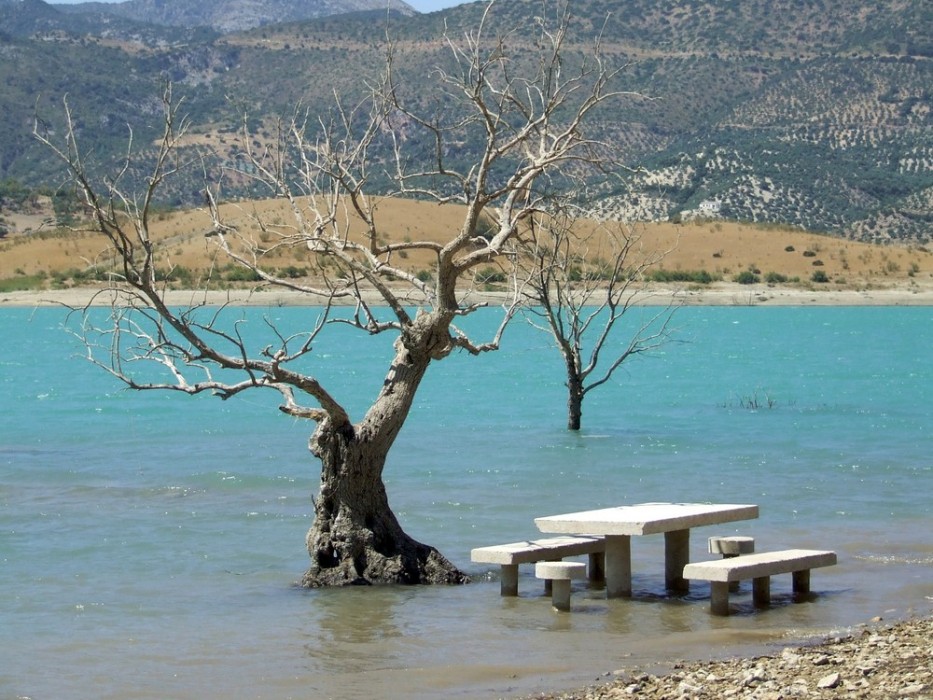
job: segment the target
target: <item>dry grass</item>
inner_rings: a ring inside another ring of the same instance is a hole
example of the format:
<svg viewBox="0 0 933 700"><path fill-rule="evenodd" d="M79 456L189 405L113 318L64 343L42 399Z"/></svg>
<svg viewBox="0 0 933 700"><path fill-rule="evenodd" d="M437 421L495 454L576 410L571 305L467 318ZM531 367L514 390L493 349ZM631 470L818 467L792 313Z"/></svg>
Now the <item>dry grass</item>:
<svg viewBox="0 0 933 700"><path fill-rule="evenodd" d="M824 271L831 289L906 288L933 285L933 254L922 248L885 247L785 229L721 222L678 224L639 224L635 226L644 253L669 250L660 266L667 271L694 272L705 271L728 282L745 270L755 271L763 278L770 272L788 278L788 285L809 286L814 272ZM106 266L113 257L103 237L89 230L53 231L41 229L28 233L15 233L0 242L0 282L30 275L49 278L69 270L81 270L93 265ZM260 201L223 205L229 221L240 228L240 233L268 249L263 264L279 269L291 266L311 269L310 253L305 245L281 245L282 237L290 234L290 214L281 201ZM212 267L229 263L204 234L210 227L209 217L203 211L189 210L157 215L152 232L162 249L160 266L182 265L199 276ZM462 208L401 200L387 200L380 206L380 219L386 240L445 240L454 234L461 222ZM413 252L393 263L415 273L432 268L430 253ZM255 215L263 219L272 231L262 232L250 222ZM18 222L24 227L47 218L47 213L36 213L36 222Z"/></svg>

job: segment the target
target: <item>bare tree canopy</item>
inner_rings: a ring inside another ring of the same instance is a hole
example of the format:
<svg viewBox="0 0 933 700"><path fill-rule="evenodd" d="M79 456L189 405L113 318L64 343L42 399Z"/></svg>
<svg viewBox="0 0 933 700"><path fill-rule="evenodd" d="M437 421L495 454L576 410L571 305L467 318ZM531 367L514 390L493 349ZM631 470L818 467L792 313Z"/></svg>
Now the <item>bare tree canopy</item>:
<svg viewBox="0 0 933 700"><path fill-rule="evenodd" d="M631 309L648 298L646 273L661 263L668 251L644 249L635 227L616 221L598 221L586 217L587 211L560 201L548 213L532 216L526 233L520 239L516 271L520 274L520 288L532 303L524 309L531 324L552 336L564 362L566 373L568 430L581 429L584 398L588 393L608 382L619 367L631 357L657 349L670 340L670 324L675 308L675 298L658 308L652 307L635 319Z"/></svg>
<svg viewBox="0 0 933 700"><path fill-rule="evenodd" d="M436 95L409 95L396 66L396 49L388 41L384 71L372 81L367 99L351 106L337 98L333 109L321 114L300 106L265 143L256 140L244 118L242 158L257 186L286 203L289 216L283 224L252 213L249 203L239 205L240 218L234 222L222 202L224 178L244 175L214 171L182 145L191 127L170 85L162 96L164 128L142 190L129 190L129 174L144 163L131 141L122 170L102 176L92 171L66 103L67 130L58 136L36 125L35 136L60 157L85 202L96 229L106 237L120 265L106 293L112 297L110 321L103 328L85 313L87 354L132 389L214 394L225 399L256 388L278 393L282 412L315 422L309 448L322 464L321 484L307 541L311 565L302 582L308 586L388 582L463 582L467 577L438 552L406 535L391 510L382 477L386 457L404 423L428 366L459 349L476 355L497 348L504 328L522 299L517 288L506 302L499 332L479 343L458 329L457 320L475 310L470 281L480 265L512 265L513 242L548 195L572 198L575 173L605 165L609 148L588 138L586 126L603 104L622 95L612 87L618 72L604 63L597 38L585 52L567 50L568 5L541 4L553 17L529 18L529 27L493 28L489 4L479 26L463 36L444 35L450 61L435 71ZM196 294L185 309L169 305L156 268L170 257L152 238L150 226L159 191L183 169L204 168L204 206L212 223L204 240L217 248L218 260L234 261L269 286L304 293L322 305L318 320L300 333L287 333L268 322L262 341ZM395 350L378 395L363 416L352 417L333 389L324 386L314 373L314 341L333 323L348 324L365 334L393 333ZM379 209L386 198L414 197L462 207L459 224L424 241L388 238ZM304 281L283 276L264 263L272 250L299 250L315 273ZM430 278L413 274L397 263L415 251L433 260ZM466 167L449 156L465 143L481 143ZM335 313L336 304L349 304L348 310Z"/></svg>

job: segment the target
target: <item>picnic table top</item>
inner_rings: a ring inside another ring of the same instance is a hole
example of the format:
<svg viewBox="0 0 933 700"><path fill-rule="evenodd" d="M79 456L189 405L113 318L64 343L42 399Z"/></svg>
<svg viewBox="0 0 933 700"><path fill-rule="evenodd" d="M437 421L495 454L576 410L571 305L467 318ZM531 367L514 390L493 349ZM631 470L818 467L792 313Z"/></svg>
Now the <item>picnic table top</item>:
<svg viewBox="0 0 933 700"><path fill-rule="evenodd" d="M681 503L642 503L536 518L535 523L541 532L548 533L605 535L644 535L689 529L695 527L758 518L758 506L748 504Z"/></svg>

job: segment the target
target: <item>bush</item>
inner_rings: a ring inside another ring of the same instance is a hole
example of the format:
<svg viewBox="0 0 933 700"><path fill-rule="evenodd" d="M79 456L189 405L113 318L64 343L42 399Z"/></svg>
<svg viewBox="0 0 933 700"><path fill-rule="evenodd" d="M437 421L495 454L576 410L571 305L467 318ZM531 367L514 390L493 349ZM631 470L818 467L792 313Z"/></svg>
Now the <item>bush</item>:
<svg viewBox="0 0 933 700"><path fill-rule="evenodd" d="M19 276L12 278L0 279L0 293L19 291L28 291L42 288L46 279L46 274L40 274L38 275L31 275Z"/></svg>
<svg viewBox="0 0 933 700"><path fill-rule="evenodd" d="M497 269L492 267L486 267L479 272L479 281L485 284L502 283L506 282L506 274Z"/></svg>
<svg viewBox="0 0 933 700"><path fill-rule="evenodd" d="M156 277L158 281L173 282L178 282L189 286L193 283L194 276L191 270L181 264L165 270L159 269L156 270Z"/></svg>
<svg viewBox="0 0 933 700"><path fill-rule="evenodd" d="M788 277L780 273L774 272L768 272L765 276L765 281L769 284L783 284L788 282Z"/></svg>
<svg viewBox="0 0 933 700"><path fill-rule="evenodd" d="M304 278L307 274L307 269L303 267L299 267L294 265L290 265L279 270L279 276L289 279Z"/></svg>
<svg viewBox="0 0 933 700"><path fill-rule="evenodd" d="M749 269L740 273L734 277L734 282L745 285L755 284L760 282L760 277Z"/></svg>
<svg viewBox="0 0 933 700"><path fill-rule="evenodd" d="M228 265L224 271L223 278L228 281L239 282L256 282L262 279L260 275L256 271L249 268L238 265Z"/></svg>
<svg viewBox="0 0 933 700"><path fill-rule="evenodd" d="M811 277L811 281L817 283L827 283L830 281L828 276L824 270L818 270L813 273Z"/></svg>
<svg viewBox="0 0 933 700"><path fill-rule="evenodd" d="M648 276L649 281L662 283L679 282L684 282L700 284L711 284L721 278L714 276L706 270L691 271L685 270L672 270L658 269L650 272Z"/></svg>

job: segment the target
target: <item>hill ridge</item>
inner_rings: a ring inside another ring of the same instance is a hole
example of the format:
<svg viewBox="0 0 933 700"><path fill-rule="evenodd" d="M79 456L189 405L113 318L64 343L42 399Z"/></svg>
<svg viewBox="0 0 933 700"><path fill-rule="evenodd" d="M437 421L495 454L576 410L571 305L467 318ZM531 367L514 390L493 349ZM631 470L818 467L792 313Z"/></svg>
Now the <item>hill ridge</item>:
<svg viewBox="0 0 933 700"><path fill-rule="evenodd" d="M617 145L633 170L620 188L605 192L599 210L605 216L663 221L707 217L777 223L862 240L928 243L933 236L933 6L922 0L851 0L845 13L835 12L829 0L576 0L570 49L601 34L604 51L622 67L623 88L652 99L619 101L596 125L600 137ZM224 130L240 122L230 98L248 101L259 133L274 114L286 113L297 103L327 107L335 91L351 98L362 90L361 76L371 75L383 61L385 31L398 39L398 62L412 94L427 93L423 80L446 58L439 38L445 24L454 36L476 26L485 3L470 3L427 15L349 14L258 27L221 36L211 30L173 30L75 12L40 13L31 26L23 12L12 12L13 0L1 0L0 31L12 37L2 41L0 108L11 118L0 125L0 178L13 177L33 185L56 183L54 166L29 138L35 104L52 118L63 94L70 93L75 113L95 123L85 136L101 158L121 154L129 123L140 139L151 133L151 114L160 79L170 79L185 94L199 144L227 159L230 139ZM514 42L523 41L516 29L549 4L538 0L512 0L495 5L490 21ZM171 193L169 202L190 203L194 185ZM51 7L39 0L17 0L19 9Z"/></svg>
<svg viewBox="0 0 933 700"><path fill-rule="evenodd" d="M212 0L208 2L189 2L185 0L123 0L115 3L89 2L58 6L69 13L78 14L87 12L118 17L142 23L173 27L207 27L220 33L238 32L265 25L301 21L332 15L371 11L395 11L406 15L415 14L414 9L402 0Z"/></svg>

